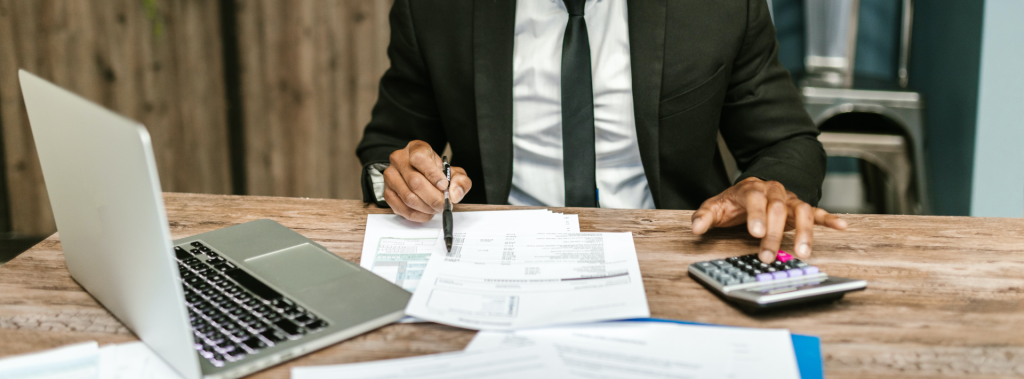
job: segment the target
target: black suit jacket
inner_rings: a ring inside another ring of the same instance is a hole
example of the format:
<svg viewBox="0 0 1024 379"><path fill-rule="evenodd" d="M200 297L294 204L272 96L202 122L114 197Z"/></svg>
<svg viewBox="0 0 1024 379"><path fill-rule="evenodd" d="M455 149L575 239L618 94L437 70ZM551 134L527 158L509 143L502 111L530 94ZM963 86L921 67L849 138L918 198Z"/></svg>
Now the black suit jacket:
<svg viewBox="0 0 1024 379"><path fill-rule="evenodd" d="M731 185L717 148L717 135L720 131L743 173L740 179L751 177L778 181L811 205L818 203L826 159L817 132L787 71L778 63L776 35L764 0L629 0L627 8L636 128L642 161L655 204L658 208L693 209ZM379 98L356 153L364 165L389 161L389 155L413 140L427 141L439 154L450 142L454 165L463 167L474 184L463 202L505 204L510 191L512 170L512 58L516 2L512 0L396 0L390 14L391 36L388 54L392 63L380 82ZM373 201L372 190L364 184L364 200Z"/></svg>

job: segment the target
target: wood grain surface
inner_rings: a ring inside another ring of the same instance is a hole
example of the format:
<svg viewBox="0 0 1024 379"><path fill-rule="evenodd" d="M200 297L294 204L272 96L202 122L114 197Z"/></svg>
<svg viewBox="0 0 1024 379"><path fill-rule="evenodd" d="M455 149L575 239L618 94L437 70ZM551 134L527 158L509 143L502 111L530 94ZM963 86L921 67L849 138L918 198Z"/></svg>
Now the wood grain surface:
<svg viewBox="0 0 1024 379"><path fill-rule="evenodd" d="M354 199L361 198L359 181L361 165L355 155L355 149L370 118L371 110L377 98L378 81L389 65L386 50L390 31L387 17L392 0L314 0L297 2L272 0L235 0L237 22L244 132L247 194L258 195L318 197Z"/></svg>
<svg viewBox="0 0 1024 379"><path fill-rule="evenodd" d="M93 101L146 125L151 135L162 186L169 191L213 193L231 193L222 43L219 28L219 9L216 1L190 0L141 1L137 0L0 0L0 120L13 231L22 234L50 234L55 228L17 77L17 69L23 68Z"/></svg>
<svg viewBox="0 0 1024 379"><path fill-rule="evenodd" d="M689 233L691 211L552 208L555 212L578 213L582 231L632 232L653 317L753 327L787 328L796 333L821 336L827 378L924 378L941 377L1008 378L1024 375L1024 219L950 217L845 215L851 227L845 232L816 228L813 263L832 275L867 279L868 290L851 294L837 302L749 316L722 302L685 274L689 263L755 252L759 243L740 228L716 230L700 238ZM18 258L0 267L0 356L29 352L94 339L102 344L136 339L72 280L65 267L58 235L54 235ZM273 219L322 244L337 255L358 262L367 214L391 212L348 200L170 194L165 197L173 238L180 238L261 218ZM436 324L393 324L254 375L259 378L288 378L290 366L356 362L460 350L470 341L474 332ZM510 206L458 205L456 211L506 209Z"/></svg>

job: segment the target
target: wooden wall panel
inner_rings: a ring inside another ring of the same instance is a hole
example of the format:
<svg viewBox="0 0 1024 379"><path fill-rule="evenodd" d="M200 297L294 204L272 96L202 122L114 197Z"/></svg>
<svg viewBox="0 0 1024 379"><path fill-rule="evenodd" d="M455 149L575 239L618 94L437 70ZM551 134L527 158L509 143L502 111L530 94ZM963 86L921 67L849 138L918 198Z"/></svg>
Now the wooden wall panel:
<svg viewBox="0 0 1024 379"><path fill-rule="evenodd" d="M146 125L152 137L163 189L167 191L221 193L231 192L222 49L218 3L214 1L194 0L0 0L0 114L6 159L7 180L14 231L27 234L50 233L54 226L17 79L17 68L26 69Z"/></svg>
<svg viewBox="0 0 1024 379"><path fill-rule="evenodd" d="M386 51L389 35L388 14L392 0L317 0L290 2L271 0L236 0L242 104L244 111L247 193L257 195L347 198L360 198L359 174L360 166L354 152L376 100L378 81L388 66Z"/></svg>

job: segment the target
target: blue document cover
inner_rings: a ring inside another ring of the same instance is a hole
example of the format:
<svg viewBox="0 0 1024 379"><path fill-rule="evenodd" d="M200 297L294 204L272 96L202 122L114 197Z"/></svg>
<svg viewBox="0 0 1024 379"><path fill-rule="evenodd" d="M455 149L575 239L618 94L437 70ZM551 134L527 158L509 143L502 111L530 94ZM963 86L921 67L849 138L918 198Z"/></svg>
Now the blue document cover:
<svg viewBox="0 0 1024 379"><path fill-rule="evenodd" d="M813 336L791 334L793 345L800 374L802 379L824 379L823 362L820 345L820 338ZM710 326L725 326L723 325L709 324L665 319L651 318L640 318L636 319L622 320L626 321L660 322Z"/></svg>

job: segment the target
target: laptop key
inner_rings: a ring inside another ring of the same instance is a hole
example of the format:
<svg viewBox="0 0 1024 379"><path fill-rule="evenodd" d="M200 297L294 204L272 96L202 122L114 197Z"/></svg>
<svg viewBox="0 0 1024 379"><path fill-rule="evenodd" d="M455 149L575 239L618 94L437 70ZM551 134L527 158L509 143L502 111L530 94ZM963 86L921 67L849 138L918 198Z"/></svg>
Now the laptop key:
<svg viewBox="0 0 1024 379"><path fill-rule="evenodd" d="M317 330L323 328L327 326L327 323L322 320L315 320L305 326L308 330Z"/></svg>
<svg viewBox="0 0 1024 379"><path fill-rule="evenodd" d="M224 272L224 274L239 284L247 289L254 294L266 300L272 300L284 297L279 293L261 282L257 279L241 269L232 269Z"/></svg>
<svg viewBox="0 0 1024 379"><path fill-rule="evenodd" d="M267 330L259 334L266 339L271 342L276 343L283 341L288 337L281 332L274 329L267 329Z"/></svg>
<svg viewBox="0 0 1024 379"><path fill-rule="evenodd" d="M267 343L258 338L254 336L247 339L242 342L244 345L254 352L264 348L268 347Z"/></svg>
<svg viewBox="0 0 1024 379"><path fill-rule="evenodd" d="M276 313L265 314L263 317L272 322L276 322L283 319L284 318L280 314L275 312Z"/></svg>
<svg viewBox="0 0 1024 379"><path fill-rule="evenodd" d="M273 324L286 333L291 336L299 336L305 333L302 328L290 321L285 319L281 319Z"/></svg>
<svg viewBox="0 0 1024 379"><path fill-rule="evenodd" d="M258 334L262 333L267 330L268 326L262 322L260 321L255 321L252 323L248 324L249 329L254 333Z"/></svg>
<svg viewBox="0 0 1024 379"><path fill-rule="evenodd" d="M293 318L294 322L300 325L304 325L309 323L313 321L313 317L312 319L308 314L303 314Z"/></svg>

